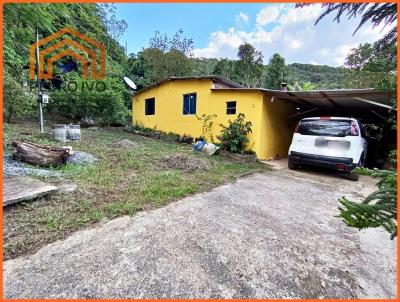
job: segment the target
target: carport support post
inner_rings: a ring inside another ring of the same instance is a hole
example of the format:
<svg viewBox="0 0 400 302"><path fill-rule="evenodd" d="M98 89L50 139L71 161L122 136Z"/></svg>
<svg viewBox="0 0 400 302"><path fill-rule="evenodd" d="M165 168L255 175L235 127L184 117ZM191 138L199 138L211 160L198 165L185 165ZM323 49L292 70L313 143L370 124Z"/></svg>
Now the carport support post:
<svg viewBox="0 0 400 302"><path fill-rule="evenodd" d="M39 117L40 129L40 133L44 133L43 112L43 106L41 97L42 93L41 90L40 73L39 54L39 38L38 27L36 27L36 62L37 66L36 70L37 72L37 98L39 109Z"/></svg>

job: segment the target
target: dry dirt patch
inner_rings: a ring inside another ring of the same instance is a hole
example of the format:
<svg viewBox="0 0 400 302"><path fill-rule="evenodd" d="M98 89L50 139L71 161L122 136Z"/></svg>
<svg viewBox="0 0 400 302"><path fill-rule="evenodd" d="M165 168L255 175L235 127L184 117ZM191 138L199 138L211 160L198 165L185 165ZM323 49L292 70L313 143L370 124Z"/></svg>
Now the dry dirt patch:
<svg viewBox="0 0 400 302"><path fill-rule="evenodd" d="M168 168L172 168L180 170L189 171L202 170L206 170L210 168L209 164L206 160L182 154L179 154L175 155L171 155L163 157L163 161Z"/></svg>
<svg viewBox="0 0 400 302"><path fill-rule="evenodd" d="M116 141L113 145L113 147L128 149L140 147L140 144L139 144L128 139L121 139L123 140Z"/></svg>

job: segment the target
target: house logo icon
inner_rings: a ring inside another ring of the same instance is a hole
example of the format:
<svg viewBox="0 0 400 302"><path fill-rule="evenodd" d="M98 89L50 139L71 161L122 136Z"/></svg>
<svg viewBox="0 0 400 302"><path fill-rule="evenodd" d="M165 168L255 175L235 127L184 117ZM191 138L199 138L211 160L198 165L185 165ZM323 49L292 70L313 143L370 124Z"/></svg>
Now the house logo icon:
<svg viewBox="0 0 400 302"><path fill-rule="evenodd" d="M30 46L30 79L34 81L35 75L35 53L37 48L48 45L47 47L39 51L39 60L38 67L40 79L53 79L53 68L55 63L59 60L65 57L69 57L75 60L67 63L61 68L65 71L70 70L76 63L80 63L82 67L82 76L85 80L89 78L96 80L105 78L106 51L104 45L81 33L71 28L66 27L47 37L39 40ZM67 35L72 37L65 37Z"/></svg>

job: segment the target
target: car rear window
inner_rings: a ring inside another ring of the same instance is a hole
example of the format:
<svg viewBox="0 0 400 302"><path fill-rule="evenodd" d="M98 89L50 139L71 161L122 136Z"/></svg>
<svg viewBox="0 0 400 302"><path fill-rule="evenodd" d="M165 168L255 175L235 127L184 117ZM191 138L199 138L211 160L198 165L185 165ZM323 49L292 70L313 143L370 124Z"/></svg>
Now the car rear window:
<svg viewBox="0 0 400 302"><path fill-rule="evenodd" d="M298 134L299 133L303 135L324 136L329 136L342 137L346 136L351 135L351 120L305 120L300 123L298 130Z"/></svg>

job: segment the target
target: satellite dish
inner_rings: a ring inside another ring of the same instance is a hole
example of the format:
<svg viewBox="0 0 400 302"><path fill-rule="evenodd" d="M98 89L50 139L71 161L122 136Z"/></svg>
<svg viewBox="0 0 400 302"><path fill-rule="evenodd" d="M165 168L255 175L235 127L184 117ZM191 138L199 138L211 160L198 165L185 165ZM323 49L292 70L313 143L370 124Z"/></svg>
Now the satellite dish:
<svg viewBox="0 0 400 302"><path fill-rule="evenodd" d="M128 86L134 90L138 89L137 88L136 84L129 78L127 77L123 77L124 80Z"/></svg>

